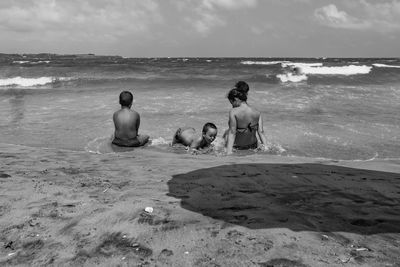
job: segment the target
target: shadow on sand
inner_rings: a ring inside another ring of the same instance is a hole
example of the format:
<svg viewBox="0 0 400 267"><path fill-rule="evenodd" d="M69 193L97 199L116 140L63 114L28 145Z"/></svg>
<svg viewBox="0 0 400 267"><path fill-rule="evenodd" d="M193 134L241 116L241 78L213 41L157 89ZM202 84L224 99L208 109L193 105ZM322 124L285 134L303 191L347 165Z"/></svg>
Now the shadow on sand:
<svg viewBox="0 0 400 267"><path fill-rule="evenodd" d="M168 195L181 199L181 207L223 221L253 229L270 228L288 228L294 231L307 231L330 232L342 231L360 234L393 233L400 233L400 174L343 167L330 165L314 164L239 164L220 166L192 171L187 173L174 175L168 183L169 191Z"/></svg>

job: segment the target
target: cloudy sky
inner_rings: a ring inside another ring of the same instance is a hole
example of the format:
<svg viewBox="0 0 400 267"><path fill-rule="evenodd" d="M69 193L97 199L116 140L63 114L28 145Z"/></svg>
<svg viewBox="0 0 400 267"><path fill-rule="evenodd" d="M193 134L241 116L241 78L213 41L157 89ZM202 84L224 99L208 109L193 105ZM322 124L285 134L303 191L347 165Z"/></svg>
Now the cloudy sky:
<svg viewBox="0 0 400 267"><path fill-rule="evenodd" d="M31 53L46 52L67 54L74 53L89 53L135 57L165 57L169 56L196 57L236 57L240 56L251 57L321 57L400 57L400 0L0 0L0 53Z"/></svg>

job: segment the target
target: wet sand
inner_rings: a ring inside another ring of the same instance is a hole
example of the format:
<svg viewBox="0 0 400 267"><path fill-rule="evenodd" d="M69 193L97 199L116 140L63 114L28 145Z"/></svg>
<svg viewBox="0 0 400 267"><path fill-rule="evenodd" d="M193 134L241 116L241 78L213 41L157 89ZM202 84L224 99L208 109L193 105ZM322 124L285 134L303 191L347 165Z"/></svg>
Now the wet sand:
<svg viewBox="0 0 400 267"><path fill-rule="evenodd" d="M98 154L51 149L33 148L1 144L0 149L0 236L0 265L109 266L400 266L400 162L378 161L363 162L321 161L308 159L258 155L222 157L166 153L142 149L122 153ZM147 207L153 207L152 212L143 211Z"/></svg>

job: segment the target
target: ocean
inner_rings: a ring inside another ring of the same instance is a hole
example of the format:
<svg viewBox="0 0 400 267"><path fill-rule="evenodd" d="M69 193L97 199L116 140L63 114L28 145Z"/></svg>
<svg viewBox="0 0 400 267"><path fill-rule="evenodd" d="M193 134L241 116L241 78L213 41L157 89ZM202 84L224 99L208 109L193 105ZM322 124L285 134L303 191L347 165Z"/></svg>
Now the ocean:
<svg viewBox="0 0 400 267"><path fill-rule="evenodd" d="M213 122L218 126L220 138L228 125L228 113L231 107L226 95L238 80L246 81L250 87L248 103L262 112L265 133L268 141L267 151L256 153L286 157L298 156L319 159L362 161L377 159L386 160L400 159L400 59L396 58L169 58L125 58L117 56L33 54L0 54L0 143L37 147L73 150L84 150L90 153L113 153L110 143L113 130L112 114L119 109L118 99L120 91L129 90L134 94L133 108L141 114L140 132L151 136L152 144L144 149L158 150L167 153L175 153L167 147L176 129L183 126L193 126L199 131L204 123ZM302 75L286 74L287 68L296 66L301 69Z"/></svg>

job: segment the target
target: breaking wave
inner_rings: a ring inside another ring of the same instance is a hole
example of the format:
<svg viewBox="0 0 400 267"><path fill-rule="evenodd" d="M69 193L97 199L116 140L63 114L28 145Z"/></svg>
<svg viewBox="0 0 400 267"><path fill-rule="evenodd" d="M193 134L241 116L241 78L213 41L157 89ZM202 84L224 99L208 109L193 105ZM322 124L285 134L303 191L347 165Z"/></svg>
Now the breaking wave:
<svg viewBox="0 0 400 267"><path fill-rule="evenodd" d="M29 64L33 65L38 64L48 64L52 61L47 60L33 61L28 61L23 60L19 61L14 61L11 63L16 64Z"/></svg>
<svg viewBox="0 0 400 267"><path fill-rule="evenodd" d="M395 65L391 65L383 64L376 63L371 65L375 66L373 67L388 68L400 68L400 66Z"/></svg>
<svg viewBox="0 0 400 267"><path fill-rule="evenodd" d="M248 65L268 65L283 64L290 63L290 61L242 61L241 64Z"/></svg>
<svg viewBox="0 0 400 267"><path fill-rule="evenodd" d="M336 66L325 66L321 63L292 63L288 64L282 64L282 67L286 67L291 66L300 68L302 74L309 74L332 75L344 75L348 76L351 75L364 74L368 74L371 70L373 66L359 65Z"/></svg>
<svg viewBox="0 0 400 267"><path fill-rule="evenodd" d="M303 74L301 75L295 75L291 73L288 73L284 74L279 74L275 76L282 82L299 82L307 80L308 78L307 76Z"/></svg>
<svg viewBox="0 0 400 267"><path fill-rule="evenodd" d="M283 62L281 64L283 68L288 67L301 67L299 68L306 67L319 67L323 66L323 63L318 62L314 63L309 63L293 62Z"/></svg>
<svg viewBox="0 0 400 267"><path fill-rule="evenodd" d="M30 78L26 78L18 76L18 77L0 79L0 87L15 86L28 87L43 86L49 84L55 83L56 82L68 80L70 78L60 77L57 78L53 77L48 77Z"/></svg>

